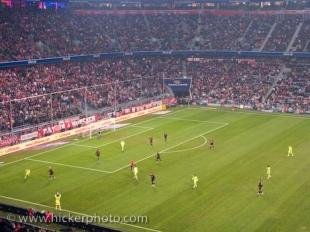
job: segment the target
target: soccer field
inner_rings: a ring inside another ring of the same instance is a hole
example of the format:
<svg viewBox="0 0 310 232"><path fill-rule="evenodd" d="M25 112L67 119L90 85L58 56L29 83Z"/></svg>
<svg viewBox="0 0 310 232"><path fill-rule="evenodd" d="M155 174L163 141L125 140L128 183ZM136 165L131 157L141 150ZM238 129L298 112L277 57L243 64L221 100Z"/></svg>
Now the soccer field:
<svg viewBox="0 0 310 232"><path fill-rule="evenodd" d="M110 223L105 225L124 231L158 231L173 232L186 231L247 232L278 231L285 232L310 231L310 152L310 118L283 114L269 114L250 112L243 112L209 108L177 107L170 113L163 115L152 115L128 121L127 125L114 131L105 132L102 138L93 137L70 141L60 147L36 149L0 158L5 163L0 166L0 202L38 209L54 210L54 195L58 190L62 195L61 201L64 214L68 213L95 216L114 215L118 216L143 215L148 217L148 223ZM139 182L135 181L129 167L130 160L135 160L139 169ZM264 195L257 197L256 190L261 177L264 185ZM49 180L47 174L49 165L54 168L56 180ZM195 172L199 179L197 190L192 188L192 176ZM149 173L156 174L156 188L151 187ZM210 150L207 141L210 137L215 139L215 150ZM25 169L31 169L31 176L27 181L23 180ZM292 145L295 157L287 157L288 145ZM266 179L266 165L271 165L271 179ZM126 151L121 153L120 140L126 140ZM162 162L156 162L154 158L157 151L161 153ZM97 161L95 154L97 146L101 151L101 159ZM154 136L154 147L149 146L149 136ZM168 132L168 141L164 143L163 132Z"/></svg>

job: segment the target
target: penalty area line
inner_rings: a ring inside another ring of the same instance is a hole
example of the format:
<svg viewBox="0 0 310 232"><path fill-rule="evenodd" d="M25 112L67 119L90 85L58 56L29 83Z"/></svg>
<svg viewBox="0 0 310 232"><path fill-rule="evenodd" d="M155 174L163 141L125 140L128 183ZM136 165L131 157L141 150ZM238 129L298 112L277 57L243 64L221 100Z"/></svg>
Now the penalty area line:
<svg viewBox="0 0 310 232"><path fill-rule="evenodd" d="M120 141L125 139L133 137L137 135L142 134L154 129L155 128L149 127L142 127L146 129L145 130L138 132L124 137L118 138L120 139L113 140L111 141L98 146L93 146L81 144L75 144L77 143L70 144L74 146L75 146L91 148L95 148L94 149L103 147ZM138 128L140 128L139 126Z"/></svg>
<svg viewBox="0 0 310 232"><path fill-rule="evenodd" d="M209 133L211 133L222 128L227 126L230 123L226 123L222 125L213 129L207 131L203 133L188 139L181 142L177 144L164 149L158 152L161 153L162 153L179 146L183 144L188 142L205 135ZM149 155L135 162L137 163L141 162L152 157L154 157L153 153L152 155ZM114 173L115 173L129 167L130 165L130 164L122 167L111 172Z"/></svg>
<svg viewBox="0 0 310 232"><path fill-rule="evenodd" d="M158 118L164 119L177 120L184 121L197 122L204 123L219 124L225 124L227 123L214 121L202 120L188 119L184 118L170 117L160 117Z"/></svg>
<svg viewBox="0 0 310 232"><path fill-rule="evenodd" d="M0 195L0 198L2 198L18 202L25 203L31 205L38 206L46 208L55 210L55 207L50 206L42 204L29 201L16 198ZM115 223L120 224L132 227L138 228L149 231L158 232L162 232L162 231L146 227L140 226L135 225L123 222L117 222ZM94 216L79 212L71 211L73 210L62 209L62 210L58 212L66 212L70 214L70 213L72 214L84 216L90 218L94 218L98 217L98 215ZM58 216L57 214L56 216Z"/></svg>
<svg viewBox="0 0 310 232"><path fill-rule="evenodd" d="M90 140L90 138L88 137L72 143L68 143L64 145L50 149L31 155L27 157L19 159L9 162L1 163L0 166L1 167L7 166L13 164L26 160L27 158L31 158L40 156L46 153L60 149L66 147L74 145L79 143L82 142ZM156 119L160 117L153 117L133 124L129 124L123 127L119 128L120 129L127 129L128 127L132 127L143 124L145 123ZM170 115L178 113L181 111L185 110L185 108L181 109L179 109L172 112L166 115ZM115 133L115 131L110 131L106 133L105 134L105 135L113 133ZM148 127L149 130L152 127ZM118 129L117 131L119 131Z"/></svg>
<svg viewBox="0 0 310 232"><path fill-rule="evenodd" d="M94 148L94 149L98 147L88 145L78 144L72 143L74 144L70 144L74 146L85 147L90 148Z"/></svg>
<svg viewBox="0 0 310 232"><path fill-rule="evenodd" d="M130 135L123 137L120 138L104 144L100 146L97 147L103 147L107 145L115 143L123 140L129 138L133 137L137 135L142 134L154 129L155 128L151 128L151 127L149 128L144 130Z"/></svg>
<svg viewBox="0 0 310 232"><path fill-rule="evenodd" d="M86 140L90 140L89 138L85 139L72 143L68 143L62 146L61 146L51 149L43 151L27 157L6 163L4 163L0 164L0 167L2 167L16 163L26 160L30 160L31 158L40 156L46 153L47 153L66 147L71 146L75 146L91 148L96 148L103 147L110 144L120 141L123 139L129 138L146 132L153 129L155 129L151 127L148 127L147 129L131 135L129 136L123 137L119 139L115 140L112 141L96 147L87 145L79 144L77 143L88 141ZM109 132L105 134L112 133L116 133L114 132ZM151 118L152 120L156 118ZM125 127L129 127L129 125ZM130 126L132 126L131 124ZM125 128L124 126L123 128Z"/></svg>
<svg viewBox="0 0 310 232"><path fill-rule="evenodd" d="M105 173L111 173L113 172L103 170L90 168L79 166L72 165L60 163L47 161L43 160L29 158L25 158L25 160L27 160L35 162L50 164L61 166L75 168L75 169L79 169L91 171Z"/></svg>
<svg viewBox="0 0 310 232"><path fill-rule="evenodd" d="M287 118L291 118L308 119L309 121L310 117L306 115L298 114L291 113L291 116L290 113L285 113L269 112L248 110L244 109L245 110L239 109L238 109L234 111L232 109L234 108L227 108L219 107L217 108L213 108L218 110L218 112L234 113L245 114L261 116L271 116ZM210 108L202 106L200 107L188 107L188 109L201 110L209 110Z"/></svg>

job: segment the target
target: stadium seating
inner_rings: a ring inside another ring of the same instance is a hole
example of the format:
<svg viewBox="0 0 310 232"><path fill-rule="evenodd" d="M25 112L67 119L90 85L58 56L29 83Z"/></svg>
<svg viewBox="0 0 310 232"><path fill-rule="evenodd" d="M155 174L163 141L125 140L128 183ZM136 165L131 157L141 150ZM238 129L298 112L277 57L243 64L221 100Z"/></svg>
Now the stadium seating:
<svg viewBox="0 0 310 232"><path fill-rule="evenodd" d="M193 79L192 96L194 101L222 104L245 105L252 107L269 108L271 103L274 109L282 111L285 101L289 101L293 111L298 110L302 112L308 111L309 91L309 70L305 65L297 68L292 67L288 77L277 82L275 89L268 101L264 101L265 96L280 72L281 61L255 60L214 60L202 59L194 61L189 59L176 59L168 58L164 59L151 58L147 59L133 59L75 63L67 63L60 65L34 66L29 68L14 68L0 71L2 92L0 98L0 116L0 130L8 130L11 126L16 127L35 124L57 120L75 115L82 114L86 103L89 108L96 110L117 104L159 95L162 93L162 78L173 78L188 77ZM9 99L17 99L10 102L5 102Z"/></svg>
<svg viewBox="0 0 310 232"><path fill-rule="evenodd" d="M277 84L271 96L268 100L270 105L274 108L278 108L285 112L298 112L303 113L310 110L310 68L308 67L293 65L295 66L290 66L291 70L286 79L280 79Z"/></svg>
<svg viewBox="0 0 310 232"><path fill-rule="evenodd" d="M212 49L259 50L274 23L277 23L263 49L267 51L285 51L298 25L304 19L299 16L235 16L197 15L162 15L158 16L152 15L119 16L93 15L81 16L66 12L67 13L44 11L20 11L8 10L1 12L0 20L0 61L46 57L75 54L83 54L108 51L156 50ZM305 20L301 31L295 40L301 48L309 51L308 34L309 20Z"/></svg>

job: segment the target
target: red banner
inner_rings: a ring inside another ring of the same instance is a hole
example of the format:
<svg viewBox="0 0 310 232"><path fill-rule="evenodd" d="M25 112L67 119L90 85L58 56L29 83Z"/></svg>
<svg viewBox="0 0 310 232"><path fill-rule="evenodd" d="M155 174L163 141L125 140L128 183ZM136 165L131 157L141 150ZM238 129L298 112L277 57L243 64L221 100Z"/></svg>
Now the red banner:
<svg viewBox="0 0 310 232"><path fill-rule="evenodd" d="M11 135L8 137L6 137L0 140L0 147L4 147L13 145L19 142L19 137L15 135Z"/></svg>

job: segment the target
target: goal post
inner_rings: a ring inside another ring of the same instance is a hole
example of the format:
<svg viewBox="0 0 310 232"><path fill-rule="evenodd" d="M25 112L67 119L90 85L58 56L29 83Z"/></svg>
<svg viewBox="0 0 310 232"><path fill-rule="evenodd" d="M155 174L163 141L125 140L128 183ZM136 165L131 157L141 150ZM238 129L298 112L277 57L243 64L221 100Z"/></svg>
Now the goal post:
<svg viewBox="0 0 310 232"><path fill-rule="evenodd" d="M115 123L115 119L114 118L113 122L109 123L108 122L100 123L90 123L90 124L86 126L86 130L80 134L82 138L87 138L91 139L92 138L97 134L103 133L105 131L111 130L115 131L116 129Z"/></svg>

